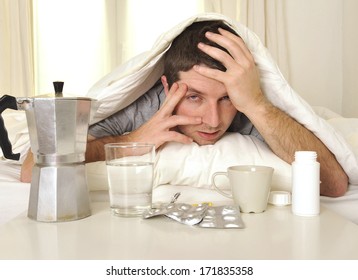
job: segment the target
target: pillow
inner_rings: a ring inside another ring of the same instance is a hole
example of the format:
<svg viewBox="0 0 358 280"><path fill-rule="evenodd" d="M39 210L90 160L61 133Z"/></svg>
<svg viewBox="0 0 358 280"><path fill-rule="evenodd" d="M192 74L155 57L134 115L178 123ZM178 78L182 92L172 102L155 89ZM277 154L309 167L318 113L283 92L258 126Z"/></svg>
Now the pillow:
<svg viewBox="0 0 358 280"><path fill-rule="evenodd" d="M211 188L211 178L214 172L225 171L229 166L238 165L267 165L274 168L272 183L273 190L283 190L290 191L291 185L291 166L274 154L266 144L255 137L244 135L237 133L227 133L225 136L213 145L206 145L200 146L194 143L188 145L172 142L167 144L157 153L156 162L154 186L169 184L172 185L182 185L203 188ZM223 188L229 189L228 181L224 177L222 181L217 182Z"/></svg>
<svg viewBox="0 0 358 280"><path fill-rule="evenodd" d="M272 189L290 191L291 189L291 166L282 160L273 153L265 143L252 136L242 135L238 133L227 133L225 136L213 145L208 145L200 146L194 143L188 145L172 142L168 143L157 151L155 165L154 188L163 185L174 185L189 186L199 188L211 188L211 177L214 172L222 171L226 171L227 167L234 165L246 165L250 164L261 165L267 165L274 168L274 172L272 182ZM108 189L108 183L106 171L106 167L104 161L86 164L87 169L88 185L90 190L103 190ZM229 189L228 180L223 176L217 177L217 184L224 189Z"/></svg>

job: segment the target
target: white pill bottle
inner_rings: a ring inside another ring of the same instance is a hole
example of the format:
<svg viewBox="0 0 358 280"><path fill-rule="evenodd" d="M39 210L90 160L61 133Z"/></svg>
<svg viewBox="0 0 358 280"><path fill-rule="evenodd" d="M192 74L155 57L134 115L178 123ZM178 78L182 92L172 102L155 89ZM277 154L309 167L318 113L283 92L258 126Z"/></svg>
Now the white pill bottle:
<svg viewBox="0 0 358 280"><path fill-rule="evenodd" d="M313 151L295 151L295 160L292 164L292 210L293 214L300 216L314 216L319 215L320 211L320 165L317 161L317 153Z"/></svg>

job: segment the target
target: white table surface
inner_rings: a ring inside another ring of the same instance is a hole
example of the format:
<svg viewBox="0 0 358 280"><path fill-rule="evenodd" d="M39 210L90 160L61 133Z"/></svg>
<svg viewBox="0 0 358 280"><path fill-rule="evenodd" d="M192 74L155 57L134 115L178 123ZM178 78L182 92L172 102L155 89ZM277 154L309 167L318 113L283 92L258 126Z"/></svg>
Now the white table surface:
<svg viewBox="0 0 358 280"><path fill-rule="evenodd" d="M358 226L353 223L322 207L320 216L314 217L300 217L292 215L290 206L282 207L269 206L266 212L259 214L242 214L246 229L208 229L184 225L165 217L158 217L144 220L140 218L122 218L113 216L110 212L108 202L94 202L92 206L92 216L81 220L61 223L46 223L38 222L28 219L26 212L0 227L0 259L125 259L129 260L144 259L198 259L202 260L207 259L358 259Z"/></svg>

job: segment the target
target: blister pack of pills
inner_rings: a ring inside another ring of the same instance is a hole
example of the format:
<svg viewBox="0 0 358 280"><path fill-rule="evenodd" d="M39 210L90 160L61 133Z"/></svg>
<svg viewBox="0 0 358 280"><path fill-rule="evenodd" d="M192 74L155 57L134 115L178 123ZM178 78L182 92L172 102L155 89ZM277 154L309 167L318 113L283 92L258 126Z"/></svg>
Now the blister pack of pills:
<svg viewBox="0 0 358 280"><path fill-rule="evenodd" d="M241 218L240 213L239 207L235 206L219 206L215 207L211 206L207 210L205 215L202 221L198 225L199 227L210 228L246 228Z"/></svg>
<svg viewBox="0 0 358 280"><path fill-rule="evenodd" d="M161 205L160 207L150 209L142 215L144 219L146 219L162 215L166 216L178 222L188 225L193 225L205 228L246 228L241 218L239 207L235 206L218 206L216 207L212 206L208 203L193 205L182 203L175 203L175 201L179 195L177 193L173 200L168 204Z"/></svg>
<svg viewBox="0 0 358 280"><path fill-rule="evenodd" d="M157 216L164 215L177 221L184 224L191 225L195 225L201 222L205 216L208 205L202 204L195 206L189 204L179 203L170 203L159 208L155 208L151 209L144 213L143 217L145 219Z"/></svg>

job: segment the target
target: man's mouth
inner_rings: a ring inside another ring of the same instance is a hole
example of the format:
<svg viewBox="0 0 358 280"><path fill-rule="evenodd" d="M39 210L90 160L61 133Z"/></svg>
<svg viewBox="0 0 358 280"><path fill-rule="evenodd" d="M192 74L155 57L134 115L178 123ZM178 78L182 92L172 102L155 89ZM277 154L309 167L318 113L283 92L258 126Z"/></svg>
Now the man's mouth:
<svg viewBox="0 0 358 280"><path fill-rule="evenodd" d="M198 131L199 136L204 139L207 140L213 140L217 138L219 134L219 131L211 132Z"/></svg>

